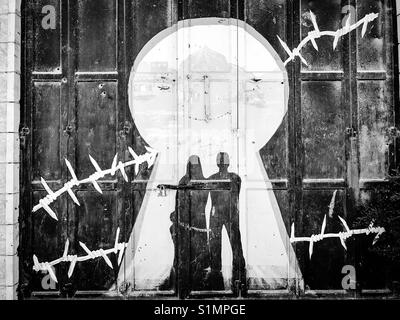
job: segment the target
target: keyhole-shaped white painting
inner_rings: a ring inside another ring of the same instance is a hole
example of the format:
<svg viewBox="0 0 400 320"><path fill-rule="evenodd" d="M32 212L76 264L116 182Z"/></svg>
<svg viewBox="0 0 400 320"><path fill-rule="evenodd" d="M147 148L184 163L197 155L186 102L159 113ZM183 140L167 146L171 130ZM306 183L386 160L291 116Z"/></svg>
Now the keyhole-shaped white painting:
<svg viewBox="0 0 400 320"><path fill-rule="evenodd" d="M258 152L269 141L281 124L287 110L289 88L285 67L276 53L266 40L251 27L241 21L233 19L206 18L182 21L154 37L140 52L131 71L128 90L130 111L141 136L150 146L158 151L158 156L149 181L145 197L130 237L129 242L119 274L118 282L131 281L135 290L156 290L169 277L174 259L174 246L170 232L170 215L175 209L176 190L168 190L163 198L156 190L159 184L177 185L186 172L187 163L190 156L195 155L199 157L205 179L218 171L216 160L218 153L223 152L229 155L229 171L238 174L242 180L239 201L239 213L241 240L246 267L246 277L251 280L249 289L265 287L272 288L283 286L289 281L301 278L293 248L290 243L272 187ZM227 287L232 271L232 250L225 229L222 233L222 272ZM208 221L212 210L209 197L205 215Z"/></svg>

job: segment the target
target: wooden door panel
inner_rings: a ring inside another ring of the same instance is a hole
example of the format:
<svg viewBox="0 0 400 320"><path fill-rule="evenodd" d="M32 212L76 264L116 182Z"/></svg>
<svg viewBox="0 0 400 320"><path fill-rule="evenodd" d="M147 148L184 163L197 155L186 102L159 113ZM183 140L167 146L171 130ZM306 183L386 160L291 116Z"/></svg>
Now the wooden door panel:
<svg viewBox="0 0 400 320"><path fill-rule="evenodd" d="M316 2L317 1L301 0L301 17L300 30L301 40L306 38L310 31L314 31L314 27L311 19L310 10L316 16L316 20L320 31L336 31L344 26L343 20L342 9L343 7L340 1L324 0ZM316 71L335 72L343 70L343 49L344 45L343 40L339 41L335 50L333 47L333 43L334 37L328 37L322 37L316 40L318 52L314 47L310 41L305 45L301 51L302 55L307 62L308 66L302 63L301 66L302 71Z"/></svg>
<svg viewBox="0 0 400 320"><path fill-rule="evenodd" d="M304 151L304 179L344 179L345 173L345 115L348 110L342 102L342 83L337 81L325 82L317 82L311 81L302 83L302 127Z"/></svg>
<svg viewBox="0 0 400 320"><path fill-rule="evenodd" d="M61 6L64 1L56 0L36 0L34 4L31 7L32 12L31 16L34 28L33 32L35 35L34 39L33 64L33 72L52 72L61 73L61 58L62 36L62 32L61 27L62 23ZM54 12L50 9L52 11L44 10L43 14L41 10L47 6L47 8L54 8ZM54 30L51 23L53 18L55 23ZM43 29L43 23L47 27Z"/></svg>
<svg viewBox="0 0 400 320"><path fill-rule="evenodd" d="M205 108L206 104L205 87L204 81L199 81L191 80L189 83L188 92L189 96L188 115L189 119L193 120L194 124L197 123L194 121L205 121L206 117L206 112Z"/></svg>
<svg viewBox="0 0 400 320"><path fill-rule="evenodd" d="M216 291L231 291L235 285L235 281L239 280L241 276L240 274L245 272L244 268L240 269L240 263L239 259L243 258L241 238L239 238L239 213L235 208L236 205L230 191L220 190L210 190L210 197L207 204L205 213L206 221L206 228L211 230L207 236L207 243L209 247L210 260L209 265L211 269L207 273L205 277L206 289Z"/></svg>
<svg viewBox="0 0 400 320"><path fill-rule="evenodd" d="M78 33L78 71L83 72L99 72L116 71L117 55L117 0L78 0L77 24L76 29Z"/></svg>
<svg viewBox="0 0 400 320"><path fill-rule="evenodd" d="M390 127L391 113L389 102L386 96L390 87L386 81L359 81L358 84L358 103L360 148L360 179L385 179L387 174L388 158L388 146L389 142L388 135L388 128Z"/></svg>
<svg viewBox="0 0 400 320"><path fill-rule="evenodd" d="M186 295L191 291L201 291L207 289L207 285L204 280L206 276L206 269L209 265L210 261L207 238L205 211L208 195L208 191L199 189L197 190L179 190L177 194L178 207L176 212L177 216L174 222L175 231L177 236L174 244L176 249L177 255L174 264L178 275L179 291L181 294ZM188 182L188 175L181 180L182 186Z"/></svg>
<svg viewBox="0 0 400 320"><path fill-rule="evenodd" d="M40 262L50 262L61 257L64 248L65 234L64 226L61 224L54 223L54 219L41 211L36 213L32 213L30 219L31 227L30 242L32 254L36 255ZM47 281L42 282L44 277L48 276L48 272L32 272L32 290L37 291L45 291L57 290L64 284L61 276L63 268L61 265L57 265L52 268L58 276L57 279L60 280L59 284L52 283L49 277ZM53 210L57 213L60 220L61 220L67 217L67 197L63 197L52 206ZM41 191L34 191L32 194L32 201L36 203L48 193ZM47 287L44 283L51 284L51 287Z"/></svg>
<svg viewBox="0 0 400 320"><path fill-rule="evenodd" d="M271 130L275 130L276 124L271 123L271 118L280 119L279 114L282 114L282 121L275 133L266 129L265 134L272 137L259 152L265 168L268 174L268 180L277 180L273 182L282 182L284 187L287 187L288 171L288 138L287 117L282 108L284 89L283 83L274 79L274 73L258 72L253 77L253 73L249 73L248 76L252 80L246 81L245 90L243 93L246 106L252 106L262 111L265 107L268 111L264 113L262 121L266 126L271 128ZM247 137L248 141L252 141L252 131L257 114L257 110L255 114L242 114L241 116L246 118ZM247 169L248 179L254 181L264 181L266 177L258 175L259 171L252 166ZM257 115L261 118L261 112Z"/></svg>
<svg viewBox="0 0 400 320"><path fill-rule="evenodd" d="M132 120L134 128L131 133L133 148L138 155L146 153L145 146L156 147L151 140L166 137L166 147L176 143L176 137L172 137L177 131L168 119L175 116L174 111L162 110L160 106L166 106L165 110L174 105L175 93L176 71L172 70L176 68L176 62L166 63L160 58L155 57L151 62L141 64L138 71L139 82L132 87L127 84L126 88L129 93L129 105L127 105L127 118ZM169 0L152 1L135 1L131 4L127 4L127 23L126 27L127 51L126 80L128 78L135 60L140 50L159 32L171 26L177 19L177 2ZM155 190L147 190L148 181L155 167L149 168L142 164L140 172L136 175L133 169L130 170L132 177L136 176L131 184L128 203L130 214L126 221L126 241L135 236L139 237L142 229L136 234L132 234L134 224L141 225L143 218L140 211L145 211L143 200L151 193L157 194ZM137 253L134 245L127 254L130 258L123 262L126 271L125 278L131 285L129 294L137 294L141 291L149 290L154 282L158 280L151 271L145 270L133 262L133 258ZM174 153L166 151L172 157L157 167L157 172L162 174L162 183L176 183L177 173L171 169L176 161ZM135 108L135 103L145 104L146 113L152 128L151 132L145 130L149 125L142 132L132 118L139 108ZM163 291L174 290L174 278L168 278L170 267L166 268L160 264L159 270L166 271L167 283L161 285L158 290ZM171 212L163 212L164 216L159 218L169 217ZM167 227L166 236L172 240ZM171 53L176 54L172 47ZM147 249L145 245L141 252ZM140 271L142 276L138 276Z"/></svg>
<svg viewBox="0 0 400 320"><path fill-rule="evenodd" d="M213 114L217 117L221 117L225 115L232 115L232 109L233 101L236 95L235 90L236 92L236 80L232 81L231 79L225 79L217 80L210 79L209 86L209 100L211 112Z"/></svg>
<svg viewBox="0 0 400 320"><path fill-rule="evenodd" d="M114 247L117 228L123 229L120 223L121 211L118 200L121 195L119 191L103 191L102 195L96 191L78 191L77 195L81 205L76 210L72 219L75 225L74 234L75 241L71 244L75 252L79 256L83 256L87 254L80 246L78 241L82 242L91 250L95 251L101 248L105 250ZM85 261L86 262L77 263L75 272L72 280L77 290L103 290L108 291L116 283L117 275L117 256L113 253L108 255L114 269L110 268L103 258L98 258Z"/></svg>
<svg viewBox="0 0 400 320"><path fill-rule="evenodd" d="M358 19L362 19L367 14L371 13L371 12L379 14L378 18L369 24L368 31L362 38L361 35L361 29L357 29L357 66L359 71L383 71L387 70L387 63L391 63L386 58L386 48L387 46L385 41L388 41L386 27L388 24L387 5L387 1L383 0L367 0L365 1L357 1L357 7L356 5Z"/></svg>
<svg viewBox="0 0 400 320"><path fill-rule="evenodd" d="M178 191L178 205L177 216L172 216L173 224L170 229L177 252L174 263L174 273L170 274L177 277L179 294L184 295L189 293L194 294L198 292L215 292L219 291L230 292L238 287L238 281L242 279L242 285L246 283L246 274L245 259L243 253L243 236L240 237L238 202L232 196L231 191L215 188L210 189L204 184L205 189ZM214 184L216 180L224 180L215 175L209 178Z"/></svg>
<svg viewBox="0 0 400 320"><path fill-rule="evenodd" d="M32 176L33 180L39 182L42 176L46 181L51 180L61 180L62 176L62 164L61 160L62 150L62 131L63 107L61 103L61 86L60 82L35 82L33 90L33 101L32 120L34 124L32 135Z"/></svg>
<svg viewBox="0 0 400 320"><path fill-rule="evenodd" d="M169 27L174 23L177 22L177 1L173 0L148 0L146 1L134 1L132 5L131 10L128 14L127 19L133 24L126 26L128 31L127 36L129 40L132 51L129 51L127 58L130 66L133 65L134 60L139 52L148 41L159 32Z"/></svg>
<svg viewBox="0 0 400 320"><path fill-rule="evenodd" d="M352 263L357 269L357 280L365 290L380 290L389 288L397 271L396 266L392 267L390 260L384 257L378 248L383 245L379 242L373 246L372 243L375 235L365 235L359 237L353 246L353 251L354 257ZM383 212L383 214L389 217L393 207L396 213L396 204L391 203L391 200L397 195L397 189L381 188L368 187L360 189L361 198L366 200L368 204L372 203L373 209L371 210ZM364 216L356 217L362 221L369 222ZM376 202L382 205L374 205ZM385 211L387 207L389 210Z"/></svg>
<svg viewBox="0 0 400 320"><path fill-rule="evenodd" d="M337 290L341 289L341 281L343 277L341 272L344 265L346 265L346 251L338 238L331 238L318 242L314 243L311 257L310 258L309 242L300 242L296 243L296 247L301 251L305 266L303 272L305 283L308 289L328 289ZM295 237L309 237L314 234L320 234L323 223L324 217L326 217L326 226L325 233L337 233L345 230L344 226L339 219L338 216L346 219L345 214L346 210L345 205L345 194L344 190L338 190L334 204L334 208L330 214L329 206L331 202L334 191L333 189L322 190L305 190L303 193L303 215L302 226L296 230ZM346 242L350 247L351 239Z"/></svg>
<svg viewBox="0 0 400 320"><path fill-rule="evenodd" d="M77 167L77 175L79 179L85 178L95 171L95 169L89 158L89 154L96 161L102 169L106 169L110 168L114 157L118 151L117 140L117 127L119 111L117 93L117 82L112 82L97 81L93 82L77 82L77 120L76 139L77 147L76 151ZM101 179L116 179L116 177L107 176Z"/></svg>
<svg viewBox="0 0 400 320"><path fill-rule="evenodd" d="M395 158L388 153L394 150L395 140L390 134L390 129L395 127L395 105L393 85L393 54L390 42L393 32L390 26L392 25L391 10L388 1L382 0L357 1L357 15L360 17L371 12L375 12L379 14L378 18L371 22L363 38L359 29L357 33L357 89L358 99L356 108L355 125L358 129L359 143L360 183L362 188L366 186L365 182L383 181L390 173L390 168L395 168Z"/></svg>
<svg viewBox="0 0 400 320"><path fill-rule="evenodd" d="M272 182L273 186L278 188L282 188L282 183L284 187L287 187L289 175L288 174L289 167L288 150L288 118L286 115L283 120L281 125L265 147L260 150L260 155L264 164L264 166L270 180L274 180ZM282 182L280 185L279 182Z"/></svg>
<svg viewBox="0 0 400 320"><path fill-rule="evenodd" d="M263 165L261 170L254 170L248 177L254 186L242 191L247 193L245 215L240 217L244 223L243 238L247 253L245 257L247 265L248 289L258 292L267 292L271 290L290 290L289 278L293 278L294 274L290 272L292 263L296 260L287 249L290 245L287 232L290 228L291 215L294 200L289 197L289 191L292 186L293 172L291 168L295 162L289 160L293 151L289 142L292 141L292 98L294 92L292 86L287 93L288 102L286 110L282 110L283 92L285 81L276 79L281 75L270 70L258 70L250 67L244 92L246 104L256 106L261 109L266 108L270 112L276 110L285 112L281 118L277 117L273 112L262 121L272 132L265 131L266 138L265 145L261 147L259 152ZM291 9L291 4L284 1L265 1L251 0L245 2L245 22L256 29L269 43L283 61L287 60L287 54L279 43L278 36L291 47L292 36L291 25L288 15ZM246 125L250 130L255 127L252 119L258 119L254 114L252 118L247 116ZM243 49L250 59L252 52L246 48L246 43L240 43L239 52ZM250 254L252 250L256 250L261 247L260 258ZM271 123L271 118L280 119L280 123L277 128L275 123ZM289 86L291 86L290 66L288 66ZM252 141L251 136L247 136L248 141Z"/></svg>
<svg viewBox="0 0 400 320"><path fill-rule="evenodd" d="M280 219L277 218L269 203L271 198L271 193L276 194L276 192L272 190L257 188L248 188L241 192L246 192L246 199L245 214L241 214L241 222L243 238L243 245L245 248L245 257L247 269L247 280L249 284L249 290L279 290L288 288L289 268L290 258L286 249L289 245L288 238L285 227L279 224ZM258 255L253 252L263 253ZM267 201L268 205L263 205ZM248 226L252 226L250 230Z"/></svg>
<svg viewBox="0 0 400 320"><path fill-rule="evenodd" d="M287 55L282 47L279 43L278 36L285 41L287 40L287 33L289 29L289 23L287 16L290 6L287 1L275 0L271 0L267 1L263 0L244 0L245 14L244 21L254 28L264 37L268 40L268 41L278 53L282 60L286 59Z"/></svg>
<svg viewBox="0 0 400 320"><path fill-rule="evenodd" d="M205 2L200 0L184 0L185 4L187 5L188 15L191 19L202 17L213 17L218 16L225 17L229 17L230 9L231 9L231 5L229 0L223 0L209 1Z"/></svg>
<svg viewBox="0 0 400 320"><path fill-rule="evenodd" d="M192 80L188 81L188 85L187 89L189 98L187 106L187 119L188 123L187 128L187 139L192 143L186 143L185 155L198 155L200 158L204 175L206 178L218 171L216 159L219 152L227 152L231 159L232 167L229 169L236 170L238 164L235 158L236 146L236 142L233 133L236 125L233 120L233 115L235 106L234 91L234 83L227 78L230 74L223 74L221 79L213 79L222 75L207 74L205 79L196 81Z"/></svg>

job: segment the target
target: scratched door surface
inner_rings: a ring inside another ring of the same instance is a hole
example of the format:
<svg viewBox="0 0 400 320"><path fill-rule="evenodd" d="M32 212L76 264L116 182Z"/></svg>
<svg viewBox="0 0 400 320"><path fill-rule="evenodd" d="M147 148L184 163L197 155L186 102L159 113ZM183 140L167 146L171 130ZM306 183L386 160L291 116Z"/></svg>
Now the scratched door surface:
<svg viewBox="0 0 400 320"><path fill-rule="evenodd" d="M83 184L73 189L76 199L65 194L49 205L58 218L58 222L42 208L35 213L29 212L46 194L41 177L52 191L57 191L68 181L74 177L66 167L65 158L69 161L78 181L87 178L96 171L89 158L89 154L103 170L110 167L115 154L124 162L127 137L132 130L131 121L126 123L124 84L124 61L121 48L123 36L122 25L118 25L118 17L122 17L122 1L28 1L25 8L24 25L27 53L24 103L25 107L24 125L32 129L26 140L24 159L26 167L35 169L25 170L22 177L26 180L23 205L26 209L24 221L20 227L23 235L22 244L26 255L22 262L22 285L27 287L29 292L47 293L60 292L64 295L71 295L77 291L84 292L116 291L116 280L117 264L116 255L109 255L110 262L103 259L89 259L83 263L77 262L74 269L69 272L69 263L62 263L52 266L55 277L49 277L48 271L33 272L32 255L36 256L39 262L51 262L63 256L65 244L69 240L68 255L84 256L88 254L78 242L84 243L89 250L108 249L114 247L117 228L121 228L120 241L124 241L125 229L131 220L128 188L122 184L120 175L106 176L97 181L102 194L91 185Z"/></svg>
<svg viewBox="0 0 400 320"><path fill-rule="evenodd" d="M370 197L375 184L384 185L385 176L396 168L395 142L388 129L396 126L393 83L392 8L389 0L347 1L217 0L213 1L191 0L28 0L23 9L23 83L21 121L22 166L21 170L20 281L23 295L139 295L146 294L179 296L208 294L265 294L271 290L286 295L309 289L341 290L342 266L351 264L367 270L364 285L369 289L386 288L384 263L372 254L359 258L364 249L362 242L350 241L346 252L337 238L316 243L311 257L307 242L290 243L291 225L295 236L306 237L319 233L324 217L328 214L327 232L343 231L338 215L352 224L354 197ZM141 164L137 173L133 167L126 168L128 183L120 172L98 179L99 192L93 184L83 184L73 188L75 197L65 193L50 204L51 211L41 207L33 214L32 209L51 192L59 190L73 177L64 160L69 160L77 180L85 179L96 171L89 154L101 169L110 169L115 155L122 162L131 160L130 147L139 155L146 153L148 146L160 149L154 167ZM337 30L346 23L349 12L353 23L371 12L379 13L379 18L369 24L365 36L361 38L361 28L341 38L334 50L331 37L318 38L318 51L309 43L300 51L308 66L297 58L283 66L288 56L278 37L292 49L313 30L310 11L314 13L321 30ZM108 255L112 269L101 255L76 264L72 273L69 262L55 263L52 273L34 270L34 254L40 262L51 262L63 256L67 239L69 255L87 256L82 243L91 251L114 247L118 228L120 242L129 244L120 265L114 252ZM157 51L141 70L134 70L135 63L142 58L141 53L164 29L178 30L178 22L188 30L173 40L166 56L178 59L168 66ZM199 41L189 30L200 19L212 18L212 24L231 28L218 42L219 52L212 45L195 48ZM251 32L273 55L255 56L246 33ZM274 60L279 67L270 69L261 66ZM166 198L157 188L158 183L166 185ZM220 174L224 166L237 175ZM132 87L129 82L133 72L138 75ZM239 211L239 228L234 224Z"/></svg>
<svg viewBox="0 0 400 320"><path fill-rule="evenodd" d="M218 27L209 20L209 25L195 27L197 19L189 19L183 23L182 39L189 44L183 46L181 57L182 64L180 70L181 78L186 79L182 87L183 93L179 100L184 107L181 111L180 119L184 123L181 140L187 139L191 142L184 145L181 151L183 164L181 167L179 184L189 188L177 191L177 210L175 220L175 246L179 249L175 269L182 275L178 280L179 295L222 292L230 294L236 284L231 282L233 269L237 274L236 280L240 281L239 261L243 256L239 227L239 219L238 194L232 195L231 185L236 184L234 188L240 188L239 181L227 173L238 174L238 142L236 134L238 126L238 110L237 87L238 69L234 60L237 55L237 26L231 25L228 20L220 19ZM209 34L214 34L214 41L207 38ZM235 257L226 251L233 248ZM226 173L221 175L220 168L226 168ZM239 245L241 250L235 250ZM243 266L241 273L245 271Z"/></svg>
<svg viewBox="0 0 400 320"><path fill-rule="evenodd" d="M392 62L393 58L389 43L392 36L391 5L389 1L320 1L316 2L304 0L298 3L297 11L299 15L295 24L296 44L307 36L308 32L314 29L310 16L310 10L315 14L320 30L335 30L344 27L350 16L349 23L354 24L369 13L379 13L378 18L369 24L363 38L361 28L341 38L334 50L332 37L318 39L318 53L310 43L302 49L303 56L308 62L308 66L303 63L298 63L299 73L296 82L296 131L301 138L297 153L299 160L296 171L301 181L302 189L301 208L297 217L301 226L296 231L297 236L309 236L313 234L319 234L325 217L327 222L326 232L336 233L346 230L338 216L346 220L351 228L356 218L353 199L359 197L364 198L376 184L382 182L394 166L393 139L388 135L386 130L394 125ZM365 289L381 288L385 287L384 260L368 253L368 245L363 236L347 240L347 251L337 239L327 239L315 244L313 255L307 254L309 243L296 243L302 259L306 289L338 290L342 289L342 268L347 265L354 266L360 276L360 281ZM330 204L333 208L330 212Z"/></svg>

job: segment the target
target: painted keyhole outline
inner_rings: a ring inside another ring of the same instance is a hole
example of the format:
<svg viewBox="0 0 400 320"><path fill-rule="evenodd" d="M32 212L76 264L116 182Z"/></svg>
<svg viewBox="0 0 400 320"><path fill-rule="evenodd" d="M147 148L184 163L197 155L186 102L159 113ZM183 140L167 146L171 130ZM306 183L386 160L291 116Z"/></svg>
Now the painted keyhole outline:
<svg viewBox="0 0 400 320"><path fill-rule="evenodd" d="M205 18L199 18L180 22L176 25L161 32L151 39L140 52L136 59L132 70L128 88L130 109L134 120L139 132L148 144L159 152L158 162L154 168L147 187L151 190L160 183L169 183L176 184L183 172L179 168L174 172L168 174L175 166L174 161L182 167L186 165L186 161L189 155L196 152L188 151L182 156L178 147L185 143L187 126L172 128L171 132L163 127L173 121L185 123L185 107L186 99L180 95L184 90L186 84L183 79L192 80L192 74L179 69L179 64L185 60L176 58L176 73L170 71L163 62L154 62L154 69L159 68L165 72L158 70L157 79L153 79L157 85L150 85L143 80L146 76L151 77L151 65L149 70L143 69L143 61L151 50L156 51L157 45L168 37L184 29L198 26L211 27L229 26L237 29L236 38L240 38L239 32L255 39L269 54L268 58L263 57L265 61L272 60L273 70L269 70L271 78L266 80L281 84L280 94L282 99L279 103L280 112L272 111L272 115L275 119L264 133L255 132L256 129L264 130L264 126L256 126L249 129L246 122L246 114L240 115L241 110L236 111L236 118L238 125L232 132L238 131L243 127L249 130L237 135L236 143L241 149L245 149L254 155L248 157L247 162L260 167L254 171L259 176L253 184L258 188L261 184L263 188L272 189L265 171L258 151L266 144L279 127L287 111L289 90L287 73L282 61L267 40L249 25L235 19ZM168 217L174 205L175 192L170 192L167 199L156 199L153 192L149 191L146 195L130 238L126 258L120 271L119 281L128 274L135 278L137 289L150 289L145 283L149 283L149 266L157 267L150 259L162 260L155 252L170 252L169 256L165 259L167 266L164 270L161 263L152 279L156 282L158 278L167 276L172 260L173 252L170 247L158 241L161 247L151 240L151 233L159 234L151 226L151 221L157 219L154 210L159 210L158 219L162 214ZM140 99L151 99L145 96L153 95L155 89L166 92L176 90L175 102L170 104L171 110L153 104L145 107L138 107ZM287 256L295 257L286 232L273 191L270 191L268 204L275 217ZM288 272L291 278L299 276L299 270L292 265L298 265L294 259L288 262ZM245 229L249 227L245 217L246 203L241 210L241 228ZM164 242L169 238L168 230L171 223L168 219L164 219L162 232L166 231ZM174 57L174 50L178 50L177 57L185 57L184 49L171 46L171 56ZM240 40L237 41L236 63L242 58L240 51ZM145 244L147 248L158 247L154 252L147 255L142 250ZM243 172L239 163L234 163L239 174L247 175L246 166ZM175 39L177 43L184 41L187 34L178 34ZM175 132L180 130L184 132L181 140L179 134L175 136ZM156 111L151 119L149 111L154 107ZM162 157L167 153L173 156L167 159ZM249 79L255 76L257 69ZM175 148L172 142L177 141ZM248 63L245 56L244 64Z"/></svg>

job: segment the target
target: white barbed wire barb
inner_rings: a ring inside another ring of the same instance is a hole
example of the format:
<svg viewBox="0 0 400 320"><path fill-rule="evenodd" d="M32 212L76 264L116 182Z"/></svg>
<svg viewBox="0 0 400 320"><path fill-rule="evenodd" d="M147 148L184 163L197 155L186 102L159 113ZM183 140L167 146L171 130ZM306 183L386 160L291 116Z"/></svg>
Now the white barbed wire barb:
<svg viewBox="0 0 400 320"><path fill-rule="evenodd" d="M357 22L351 25L351 15L349 14L344 27L335 31L320 31L317 22L316 17L313 12L310 11L310 18L312 22L314 29L308 33L307 37L303 39L297 47L292 50L290 50L286 43L278 36L277 36L282 46L286 52L290 56L284 63L285 67L290 61L292 61L298 56L303 63L308 66L307 62L301 54L300 52L305 45L309 42L311 42L315 50L319 50L316 40L324 36L329 36L334 37L333 46L333 50L335 50L337 46L339 39L349 33L356 29L362 25L362 29L361 36L364 37L367 30L368 24L376 19L380 15L377 13L372 13L368 14L363 18Z"/></svg>
<svg viewBox="0 0 400 320"><path fill-rule="evenodd" d="M315 40L316 39L321 37L320 31L316 20L316 16L310 11L310 15L311 19L312 22L314 27L314 31L311 31L309 34L311 35L310 38L313 45L315 49L315 50L319 51L318 45L317 44Z"/></svg>
<svg viewBox="0 0 400 320"><path fill-rule="evenodd" d="M60 258L50 262L39 262L39 261L36 255L33 255L33 261L34 263L33 270L37 272L42 271L47 271L49 274L52 280L58 283L53 267L54 266L60 263L66 262L70 262L70 266L68 272L68 278L71 278L72 275L77 262L81 262L102 257L109 267L113 270L113 266L108 256L110 253L118 254L118 266L120 265L124 251L128 244L124 242L125 243L119 243L120 228L118 228L116 234L115 244L113 248L105 250L101 248L97 250L93 251L88 248L84 243L80 242L78 243L86 253L88 255L79 257L76 255L68 255L69 245L69 240L66 241L63 254Z"/></svg>
<svg viewBox="0 0 400 320"><path fill-rule="evenodd" d="M321 233L319 234L323 235L325 231L326 227L326 216L325 214L321 229Z"/></svg>
<svg viewBox="0 0 400 320"><path fill-rule="evenodd" d="M325 234L326 225L326 221L327 215L325 215L322 224L321 230L319 234L314 234L309 237L295 237L295 225L296 224L292 223L291 228L290 243L301 242L309 242L309 255L311 259L313 252L314 243L321 241L328 238L339 238L344 249L347 250L347 247L345 241L349 238L355 235L365 234L368 235L372 233L376 235L373 241L372 245L375 245L381 235L385 232L385 228L381 227L374 227L372 222L368 228L351 230L348 226L347 222L343 218L339 216L338 217L344 227L346 231L337 233L329 233ZM336 197L336 190L332 198Z"/></svg>
<svg viewBox="0 0 400 320"><path fill-rule="evenodd" d="M330 218L332 218L335 206L335 202L337 193L337 190L335 190L330 203L329 206L329 211L328 213Z"/></svg>
<svg viewBox="0 0 400 320"><path fill-rule="evenodd" d="M42 208L54 219L58 221L58 218L55 212L48 206L55 201L59 197L66 192L70 195L70 196L76 205L81 206L78 200L72 189L73 188L85 184L92 184L99 193L102 193L98 180L107 175L114 176L118 170L120 171L125 181L128 182L128 177L126 173L125 168L130 166L134 166L136 176L138 174L140 165L147 162L149 169L153 166L158 152L154 149L145 146L147 152L139 156L129 146L128 150L134 159L126 162L118 161L118 154L115 155L110 169L102 170L95 159L89 155L89 158L96 171L86 179L78 180L74 170L70 162L66 158L65 161L66 165L72 177L62 188L57 191L51 190L46 181L41 177L41 183L48 194L44 198L40 199L38 204L34 206L32 212L36 212Z"/></svg>

